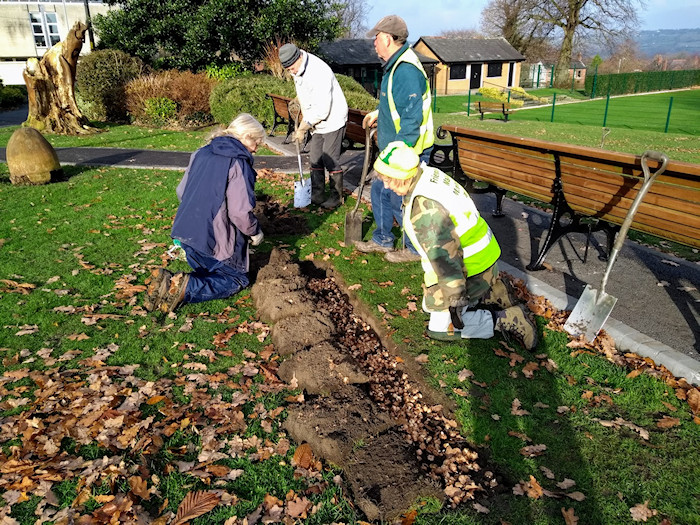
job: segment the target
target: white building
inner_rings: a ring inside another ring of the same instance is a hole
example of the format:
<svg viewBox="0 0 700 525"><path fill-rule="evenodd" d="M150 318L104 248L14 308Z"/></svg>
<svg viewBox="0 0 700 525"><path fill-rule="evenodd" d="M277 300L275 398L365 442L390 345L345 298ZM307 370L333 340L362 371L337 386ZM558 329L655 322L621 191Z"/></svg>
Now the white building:
<svg viewBox="0 0 700 525"><path fill-rule="evenodd" d="M91 17L97 14L105 14L112 8L101 1L89 0L81 0L55 0L51 1L39 0L32 1L20 0L0 0L0 78L5 85L24 85L22 74L27 58L32 57L41 58L46 51L56 43L64 39L68 32L77 21L85 22L88 9ZM90 53L90 43L88 35L81 54Z"/></svg>

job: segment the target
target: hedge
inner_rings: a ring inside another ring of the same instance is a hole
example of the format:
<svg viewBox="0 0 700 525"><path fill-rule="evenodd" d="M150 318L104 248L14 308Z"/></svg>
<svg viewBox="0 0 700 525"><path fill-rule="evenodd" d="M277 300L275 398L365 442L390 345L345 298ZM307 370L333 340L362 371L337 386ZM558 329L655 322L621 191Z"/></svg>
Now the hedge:
<svg viewBox="0 0 700 525"><path fill-rule="evenodd" d="M624 94L668 90L694 86L700 84L700 70L681 70L679 71L656 71L610 74L587 75L585 82L585 92L590 95L593 91L593 85L595 81L595 96L617 95Z"/></svg>
<svg viewBox="0 0 700 525"><path fill-rule="evenodd" d="M294 84L291 80L284 80L276 78L271 75L260 74L251 76L235 78L221 82L213 89L210 99L211 114L217 122L223 125L228 125L235 116L242 112L249 113L259 120L266 128L271 127L274 121L272 102L265 96L268 92L292 98L296 96ZM378 101L368 93L361 85L351 78L343 75L336 75L347 101L349 107L367 110L375 109Z"/></svg>

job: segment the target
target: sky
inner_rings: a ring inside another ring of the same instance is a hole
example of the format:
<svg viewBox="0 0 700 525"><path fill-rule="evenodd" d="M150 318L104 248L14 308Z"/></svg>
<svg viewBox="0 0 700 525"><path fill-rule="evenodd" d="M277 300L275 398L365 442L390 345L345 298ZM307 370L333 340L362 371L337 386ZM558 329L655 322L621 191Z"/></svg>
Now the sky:
<svg viewBox="0 0 700 525"><path fill-rule="evenodd" d="M409 41L415 41L421 36L435 36L444 30L469 29L478 29L481 11L489 0L366 0L367 5L371 8L366 21L367 26L371 28L381 17L390 14L397 14L406 21L409 31ZM638 11L642 30L700 28L700 0L645 0L646 6Z"/></svg>

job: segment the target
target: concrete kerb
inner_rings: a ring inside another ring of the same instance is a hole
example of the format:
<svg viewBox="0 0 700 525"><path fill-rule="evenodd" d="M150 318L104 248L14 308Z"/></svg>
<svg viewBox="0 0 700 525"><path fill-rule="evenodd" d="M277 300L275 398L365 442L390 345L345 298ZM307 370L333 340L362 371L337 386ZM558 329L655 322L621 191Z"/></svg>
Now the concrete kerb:
<svg viewBox="0 0 700 525"><path fill-rule="evenodd" d="M642 333L612 318L608 318L603 327L613 339L618 349L622 352L630 352L653 359L655 363L661 364L677 377L684 378L691 384L700 385L700 362L660 342L650 338ZM508 264L499 260L499 268L516 278L523 280L529 291L535 295L541 295L550 301L555 308L562 310L571 310L576 303L578 299L571 296Z"/></svg>

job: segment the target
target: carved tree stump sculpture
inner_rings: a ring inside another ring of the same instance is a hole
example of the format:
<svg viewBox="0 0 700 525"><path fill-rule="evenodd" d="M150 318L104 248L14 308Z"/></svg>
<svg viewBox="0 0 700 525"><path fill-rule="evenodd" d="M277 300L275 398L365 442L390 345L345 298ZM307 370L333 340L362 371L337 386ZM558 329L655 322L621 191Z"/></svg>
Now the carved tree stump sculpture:
<svg viewBox="0 0 700 525"><path fill-rule="evenodd" d="M85 134L94 132L98 130L90 126L87 118L83 116L75 101L74 84L76 76L76 67L81 48L84 43L87 26L81 22L76 22L65 40L57 43L45 53L41 60L34 58L28 59L23 75L28 90L29 112L28 117L23 125L35 128L40 131L62 134Z"/></svg>

